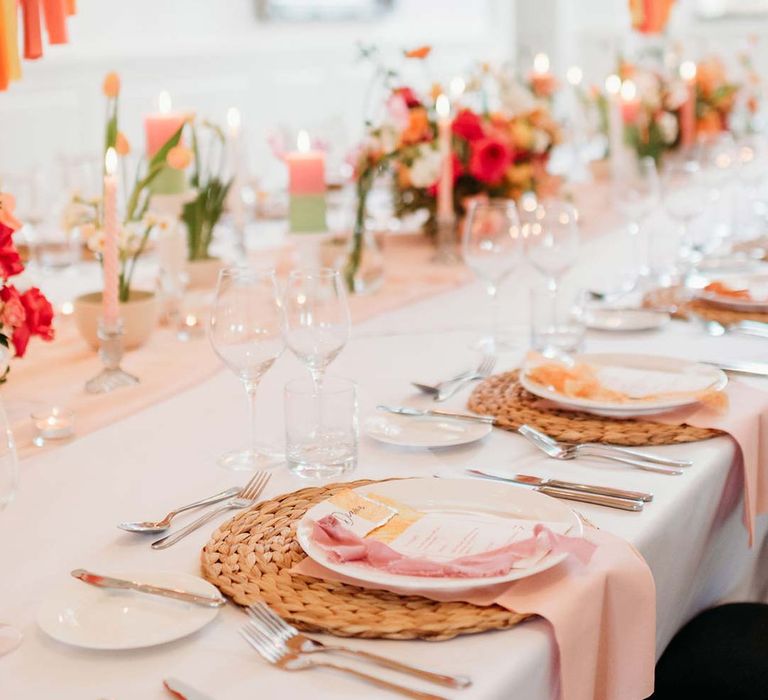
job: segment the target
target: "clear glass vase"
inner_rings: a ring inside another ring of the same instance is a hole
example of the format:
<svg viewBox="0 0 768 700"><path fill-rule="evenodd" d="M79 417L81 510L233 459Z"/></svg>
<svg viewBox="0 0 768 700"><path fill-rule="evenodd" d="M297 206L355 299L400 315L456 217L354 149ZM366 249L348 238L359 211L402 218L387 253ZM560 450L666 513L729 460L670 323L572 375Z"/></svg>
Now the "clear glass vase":
<svg viewBox="0 0 768 700"><path fill-rule="evenodd" d="M345 263L342 267L349 292L358 295L362 295L374 293L382 286L384 279L384 257L373 230L367 224L359 235L353 234L350 240Z"/></svg>

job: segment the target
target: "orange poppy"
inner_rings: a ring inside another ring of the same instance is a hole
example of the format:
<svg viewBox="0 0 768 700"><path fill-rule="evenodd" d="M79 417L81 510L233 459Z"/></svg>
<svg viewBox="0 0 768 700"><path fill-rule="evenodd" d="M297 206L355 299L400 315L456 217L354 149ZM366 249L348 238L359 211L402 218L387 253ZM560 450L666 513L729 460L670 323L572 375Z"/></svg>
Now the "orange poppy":
<svg viewBox="0 0 768 700"><path fill-rule="evenodd" d="M424 45L411 50L404 51L405 58L410 58L422 60L427 58L431 52L432 48L428 45Z"/></svg>

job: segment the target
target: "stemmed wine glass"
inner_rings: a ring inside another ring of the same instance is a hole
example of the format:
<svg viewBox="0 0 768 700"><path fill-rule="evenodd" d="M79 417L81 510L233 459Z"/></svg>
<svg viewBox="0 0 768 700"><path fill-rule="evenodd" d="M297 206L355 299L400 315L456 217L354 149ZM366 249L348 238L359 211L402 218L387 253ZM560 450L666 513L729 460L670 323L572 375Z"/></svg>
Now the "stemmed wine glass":
<svg viewBox="0 0 768 700"><path fill-rule="evenodd" d="M492 354L510 347L509 343L504 343L499 337L499 312L498 291L500 286L518 266L523 256L523 238L516 206L512 200L483 200L471 202L464 231L462 247L464 261L484 284L491 303L492 313L491 335L479 340L477 348Z"/></svg>
<svg viewBox="0 0 768 700"><path fill-rule="evenodd" d="M283 457L275 449L257 443L256 398L258 383L284 349L284 341L282 333L283 317L274 271L234 267L225 269L220 272L210 323L210 342L215 352L243 383L249 400L251 429L251 443L246 449L225 454L218 460L222 466L237 470L256 470L275 465Z"/></svg>
<svg viewBox="0 0 768 700"><path fill-rule="evenodd" d="M651 236L647 237L645 250L640 250L640 234L642 225L658 204L660 196L660 184L655 161L650 156L634 159L614 188L614 203L619 212L625 217L631 242L630 251L633 262L633 269L624 291L630 291L636 284L638 275L648 274L651 262Z"/></svg>
<svg viewBox="0 0 768 700"><path fill-rule="evenodd" d="M546 277L548 288L553 295L557 293L560 279L572 266L575 261L579 245L579 235L576 209L565 201L554 200L540 203L526 218L526 242L528 258L535 268Z"/></svg>
<svg viewBox="0 0 768 700"><path fill-rule="evenodd" d="M316 393L320 393L326 369L342 350L349 339L351 322L346 290L339 271L328 268L311 270L294 270L289 275L283 297L283 305L285 313L285 340L288 347L300 361L306 365L312 377Z"/></svg>
<svg viewBox="0 0 768 700"><path fill-rule="evenodd" d="M666 211L680 225L680 249L679 258L683 267L681 271L683 276L702 258L702 251L690 234L690 224L703 211L707 197L707 189L702 178L701 169L697 162L689 160L669 162L664 169L663 180L663 200Z"/></svg>
<svg viewBox="0 0 768 700"><path fill-rule="evenodd" d="M13 435L5 411L0 403L0 513L13 499L16 492L18 477L18 462ZM17 647L21 641L22 636L20 631L9 625L0 622L0 657L8 653Z"/></svg>

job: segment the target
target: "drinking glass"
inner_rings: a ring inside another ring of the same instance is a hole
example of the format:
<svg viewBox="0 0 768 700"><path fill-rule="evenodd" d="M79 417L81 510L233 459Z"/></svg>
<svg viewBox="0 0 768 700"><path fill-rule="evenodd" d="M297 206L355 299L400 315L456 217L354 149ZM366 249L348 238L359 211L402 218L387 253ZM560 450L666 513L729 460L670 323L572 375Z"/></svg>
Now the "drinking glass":
<svg viewBox="0 0 768 700"><path fill-rule="evenodd" d="M327 368L345 346L350 336L350 314L345 286L339 271L327 268L312 270L294 270L289 275L283 298L283 307L285 311L285 340L288 347L309 370L318 394L322 389L323 379Z"/></svg>
<svg viewBox="0 0 768 700"><path fill-rule="evenodd" d="M700 143L698 151L698 160L701 170L701 178L706 188L710 208L707 214L707 229L709 234L703 242L702 246L710 250L716 250L731 236L733 229L735 186L737 182L739 155L735 140L731 134L726 133L704 140Z"/></svg>
<svg viewBox="0 0 768 700"><path fill-rule="evenodd" d="M532 287L531 292L531 348L546 356L554 357L581 351L586 331L584 320L584 298L579 294L571 293L567 290L552 290L548 285Z"/></svg>
<svg viewBox="0 0 768 700"><path fill-rule="evenodd" d="M18 462L14 439L7 416L1 403L0 406L0 513L12 501L15 495L18 481ZM15 628L0 622L0 657L8 653L17 647L21 640L21 633Z"/></svg>
<svg viewBox="0 0 768 700"><path fill-rule="evenodd" d="M512 200L500 200L474 201L470 206L464 231L462 247L464 261L483 283L490 300L492 315L490 335L478 341L477 347L485 352L493 353L510 348L511 344L501 339L499 332L499 312L498 291L500 286L518 266L523 256L523 238L516 206Z"/></svg>
<svg viewBox="0 0 768 700"><path fill-rule="evenodd" d="M284 349L284 341L282 333L283 317L274 271L244 268L225 268L220 273L210 321L209 335L212 348L228 368L234 372L243 383L249 401L251 430L251 444L245 449L225 454L218 461L223 467L238 470L255 470L273 466L283 456L273 448L260 444L257 440L256 398L258 383Z"/></svg>
<svg viewBox="0 0 768 700"><path fill-rule="evenodd" d="M317 392L314 382L305 377L289 381L285 388L286 456L290 470L297 475L310 478L335 478L356 467L358 438L358 410L356 386L352 381L334 377L326 377L321 394Z"/></svg>
<svg viewBox="0 0 768 700"><path fill-rule="evenodd" d="M631 261L630 268L624 271L622 291L631 291L636 285L638 275L648 275L650 260L650 236L646 236L645 249L642 249L640 241L641 227L658 204L660 196L660 184L655 161L650 156L632 160L617 183L614 189L614 203L617 209L626 219L630 242L628 249Z"/></svg>
<svg viewBox="0 0 768 700"><path fill-rule="evenodd" d="M662 186L663 202L667 213L679 224L680 248L679 258L681 267L680 271L684 277L703 256L703 247L690 236L690 224L704 209L707 197L707 189L703 180L700 166L697 162L689 160L681 160L668 163L664 170Z"/></svg>

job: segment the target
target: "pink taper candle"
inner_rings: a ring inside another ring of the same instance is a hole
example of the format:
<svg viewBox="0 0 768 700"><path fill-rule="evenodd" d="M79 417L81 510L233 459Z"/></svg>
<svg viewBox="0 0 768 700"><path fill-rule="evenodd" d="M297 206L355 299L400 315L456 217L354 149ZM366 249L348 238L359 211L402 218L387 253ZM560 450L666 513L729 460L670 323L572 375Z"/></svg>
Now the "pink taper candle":
<svg viewBox="0 0 768 700"><path fill-rule="evenodd" d="M104 324L109 327L113 327L119 322L119 269L117 199L117 179L115 174L117 167L117 154L113 148L108 148L105 159L104 194L104 245L102 262L104 286L102 311Z"/></svg>
<svg viewBox="0 0 768 700"><path fill-rule="evenodd" d="M680 76L685 81L687 93L686 99L680 110L680 120L681 142L682 146L687 147L691 146L695 143L696 137L696 75L697 71L696 64L691 61L684 61L680 66Z"/></svg>
<svg viewBox="0 0 768 700"><path fill-rule="evenodd" d="M436 110L438 117L438 135L441 160L441 169L438 189L437 212L437 222L453 222L455 216L453 202L453 169L451 124L450 111L450 104L446 95L440 94L436 101Z"/></svg>

